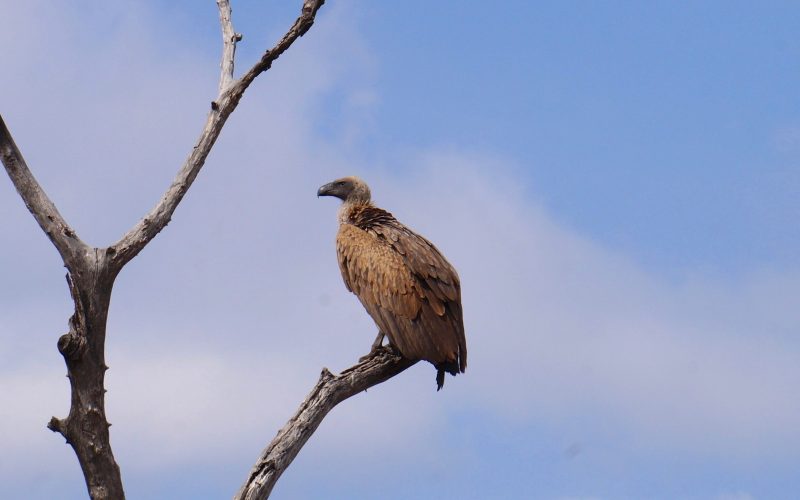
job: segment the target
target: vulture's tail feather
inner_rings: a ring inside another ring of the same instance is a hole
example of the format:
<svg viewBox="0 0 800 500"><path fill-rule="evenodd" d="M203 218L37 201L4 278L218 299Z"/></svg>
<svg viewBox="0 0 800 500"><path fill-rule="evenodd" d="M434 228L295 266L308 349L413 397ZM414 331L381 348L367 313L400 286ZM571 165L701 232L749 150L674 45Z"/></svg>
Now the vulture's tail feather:
<svg viewBox="0 0 800 500"><path fill-rule="evenodd" d="M445 373L444 369L441 367L437 367L436 384L437 382L437 393L442 388L444 383Z"/></svg>
<svg viewBox="0 0 800 500"><path fill-rule="evenodd" d="M454 376L459 373L459 368L458 363L454 362L444 362L436 365L435 366L437 370L436 383L437 381L437 391L443 387L445 375L445 372L449 373Z"/></svg>

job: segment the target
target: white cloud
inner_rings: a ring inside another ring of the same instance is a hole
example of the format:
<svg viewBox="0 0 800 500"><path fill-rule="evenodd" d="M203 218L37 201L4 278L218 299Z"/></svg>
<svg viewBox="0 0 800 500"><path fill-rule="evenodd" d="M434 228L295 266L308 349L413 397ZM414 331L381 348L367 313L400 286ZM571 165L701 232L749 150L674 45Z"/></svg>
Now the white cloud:
<svg viewBox="0 0 800 500"><path fill-rule="evenodd" d="M691 453L752 456L794 452L800 444L800 401L787 396L800 381L800 347L790 333L800 328L800 315L791 298L800 295L800 271L788 269L781 274L760 271L725 284L699 280L680 284L667 283L624 258L558 225L542 207L530 204L508 177L504 178L502 167L487 175L487 166L497 166L498 159L446 153L419 158L420 172L412 181L403 181L398 193L417 192L419 197L409 204L402 195L391 201L404 218L430 234L461 270L471 353L468 385L479 386L487 402L512 418L559 420L577 412L591 412L599 420L625 425L641 445L674 448ZM459 214L451 217L432 217L428 214Z"/></svg>

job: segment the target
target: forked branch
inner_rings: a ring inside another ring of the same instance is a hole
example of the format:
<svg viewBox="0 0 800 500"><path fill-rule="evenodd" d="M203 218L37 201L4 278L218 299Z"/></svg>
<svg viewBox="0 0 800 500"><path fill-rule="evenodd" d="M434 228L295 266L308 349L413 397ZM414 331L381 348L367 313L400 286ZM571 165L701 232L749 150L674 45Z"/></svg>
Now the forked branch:
<svg viewBox="0 0 800 500"><path fill-rule="evenodd" d="M400 356L389 348L384 347L364 360L335 376L324 367L317 383L296 412L261 454L234 500L262 500L268 498L275 484L328 413L339 403L400 373L416 363Z"/></svg>

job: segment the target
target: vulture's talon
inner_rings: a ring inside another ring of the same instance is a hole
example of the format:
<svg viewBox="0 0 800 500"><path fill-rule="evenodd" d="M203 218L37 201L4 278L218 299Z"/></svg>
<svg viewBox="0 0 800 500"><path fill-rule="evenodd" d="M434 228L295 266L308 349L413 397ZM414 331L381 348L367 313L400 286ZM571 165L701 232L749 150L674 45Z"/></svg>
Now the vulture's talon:
<svg viewBox="0 0 800 500"><path fill-rule="evenodd" d="M373 345L369 353L359 358L359 362L363 362L374 357L379 355L386 350L382 345Z"/></svg>

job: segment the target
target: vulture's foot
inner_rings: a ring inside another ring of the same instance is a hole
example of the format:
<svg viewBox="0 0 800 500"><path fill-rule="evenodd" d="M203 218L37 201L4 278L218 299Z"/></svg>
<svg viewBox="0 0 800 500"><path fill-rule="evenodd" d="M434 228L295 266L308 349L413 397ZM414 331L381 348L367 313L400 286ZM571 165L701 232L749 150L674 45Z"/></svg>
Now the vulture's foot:
<svg viewBox="0 0 800 500"><path fill-rule="evenodd" d="M391 344L374 346L369 353L359 358L359 362L362 362L377 356L380 356L385 354L397 356L402 356L402 354L396 347Z"/></svg>
<svg viewBox="0 0 800 500"><path fill-rule="evenodd" d="M384 346L380 345L373 345L369 353L359 358L359 362L362 362L376 356L385 351L385 350Z"/></svg>

